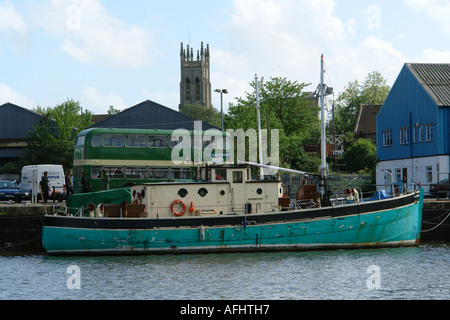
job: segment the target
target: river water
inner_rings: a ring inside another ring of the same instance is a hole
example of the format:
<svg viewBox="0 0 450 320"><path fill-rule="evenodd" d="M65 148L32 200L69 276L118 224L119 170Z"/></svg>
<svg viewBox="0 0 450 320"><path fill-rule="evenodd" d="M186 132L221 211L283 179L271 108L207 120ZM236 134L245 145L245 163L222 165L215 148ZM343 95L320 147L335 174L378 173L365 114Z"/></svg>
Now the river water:
<svg viewBox="0 0 450 320"><path fill-rule="evenodd" d="M450 299L450 243L427 243L417 247L379 249L241 254L173 255L148 256L58 257L43 255L11 256L0 256L0 300L203 300L355 300L387 300L396 299L423 300Z"/></svg>

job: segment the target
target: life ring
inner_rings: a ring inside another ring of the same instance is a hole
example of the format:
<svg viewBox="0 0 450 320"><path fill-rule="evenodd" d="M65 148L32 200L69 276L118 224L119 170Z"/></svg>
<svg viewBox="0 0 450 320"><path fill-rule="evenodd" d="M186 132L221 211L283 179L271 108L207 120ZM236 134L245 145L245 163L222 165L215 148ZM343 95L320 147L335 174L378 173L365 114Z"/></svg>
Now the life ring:
<svg viewBox="0 0 450 320"><path fill-rule="evenodd" d="M174 200L171 204L171 208L170 206L171 211L174 215L179 217L184 215L186 211L186 207L185 203L181 200ZM180 211L175 211L174 208L176 205L180 205L182 208L182 210Z"/></svg>

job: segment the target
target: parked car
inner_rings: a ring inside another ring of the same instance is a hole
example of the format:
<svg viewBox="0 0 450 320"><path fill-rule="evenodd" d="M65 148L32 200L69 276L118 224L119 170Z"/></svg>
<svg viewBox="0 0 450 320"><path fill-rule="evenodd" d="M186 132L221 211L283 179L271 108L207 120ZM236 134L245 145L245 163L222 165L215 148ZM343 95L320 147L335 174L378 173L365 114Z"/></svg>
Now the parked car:
<svg viewBox="0 0 450 320"><path fill-rule="evenodd" d="M15 202L19 202L27 196L24 192L20 192L19 188L14 182L10 181L2 181L4 180L0 181L0 201L5 201L14 200Z"/></svg>
<svg viewBox="0 0 450 320"><path fill-rule="evenodd" d="M442 180L439 183L435 184L431 184L430 187L429 191L432 196L438 198L443 198L447 197L450 190L449 178Z"/></svg>

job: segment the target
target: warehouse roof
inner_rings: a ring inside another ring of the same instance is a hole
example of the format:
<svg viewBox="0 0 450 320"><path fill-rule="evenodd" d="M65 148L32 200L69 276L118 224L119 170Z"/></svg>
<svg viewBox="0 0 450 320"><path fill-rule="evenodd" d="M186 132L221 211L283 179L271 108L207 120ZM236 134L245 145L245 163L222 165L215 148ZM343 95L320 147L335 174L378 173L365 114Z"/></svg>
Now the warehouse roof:
<svg viewBox="0 0 450 320"><path fill-rule="evenodd" d="M430 95L437 104L441 107L450 107L450 64L437 64L415 63L408 63L407 66L425 89Z"/></svg>

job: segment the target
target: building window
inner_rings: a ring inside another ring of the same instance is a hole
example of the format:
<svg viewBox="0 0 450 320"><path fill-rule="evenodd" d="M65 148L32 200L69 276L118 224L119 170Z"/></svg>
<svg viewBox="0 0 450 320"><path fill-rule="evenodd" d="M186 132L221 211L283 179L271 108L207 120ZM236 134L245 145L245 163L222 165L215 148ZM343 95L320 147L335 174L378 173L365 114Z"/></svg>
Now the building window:
<svg viewBox="0 0 450 320"><path fill-rule="evenodd" d="M190 79L188 78L186 78L186 100L191 100L191 88Z"/></svg>
<svg viewBox="0 0 450 320"><path fill-rule="evenodd" d="M400 129L400 144L403 145L409 144L408 129L410 128L406 127Z"/></svg>
<svg viewBox="0 0 450 320"><path fill-rule="evenodd" d="M433 130L433 124L429 123L430 124L426 124L426 141L429 142L433 141L434 137Z"/></svg>
<svg viewBox="0 0 450 320"><path fill-rule="evenodd" d="M395 170L395 178L397 182L402 180L402 178L401 169L397 168Z"/></svg>
<svg viewBox="0 0 450 320"><path fill-rule="evenodd" d="M423 124L415 124L413 128L413 142L415 143L419 143L423 142Z"/></svg>
<svg viewBox="0 0 450 320"><path fill-rule="evenodd" d="M200 92L201 90L200 86L200 82L199 78L196 78L195 81L195 99L196 101L200 101L200 94L201 96Z"/></svg>
<svg viewBox="0 0 450 320"><path fill-rule="evenodd" d="M388 131L383 131L383 145L384 147L388 147L392 146L392 130L386 130Z"/></svg>
<svg viewBox="0 0 450 320"><path fill-rule="evenodd" d="M428 183L432 183L433 179L432 168L432 166L427 166L426 169L426 173L427 181Z"/></svg>

